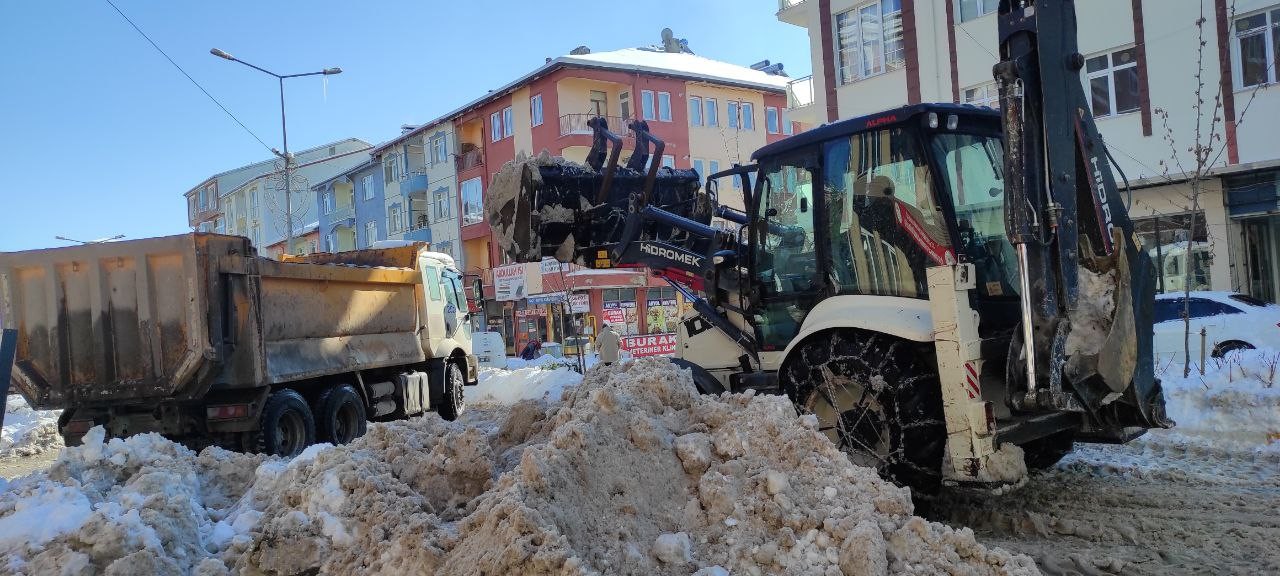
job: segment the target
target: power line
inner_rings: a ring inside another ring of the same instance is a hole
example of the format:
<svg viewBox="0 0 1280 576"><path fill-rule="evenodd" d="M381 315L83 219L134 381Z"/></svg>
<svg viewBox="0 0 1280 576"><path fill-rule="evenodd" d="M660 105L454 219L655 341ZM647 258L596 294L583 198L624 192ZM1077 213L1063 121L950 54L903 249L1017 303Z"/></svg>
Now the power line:
<svg viewBox="0 0 1280 576"><path fill-rule="evenodd" d="M129 18L110 0L105 0L120 16L192 83L234 121L270 152L272 148L242 122L216 98L188 73L175 61L154 41Z"/></svg>

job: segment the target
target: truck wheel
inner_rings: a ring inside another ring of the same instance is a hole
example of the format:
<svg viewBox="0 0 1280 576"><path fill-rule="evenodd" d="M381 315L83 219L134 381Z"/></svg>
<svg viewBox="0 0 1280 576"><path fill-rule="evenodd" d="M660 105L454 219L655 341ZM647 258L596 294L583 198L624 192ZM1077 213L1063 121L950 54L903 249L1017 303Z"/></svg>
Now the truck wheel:
<svg viewBox="0 0 1280 576"><path fill-rule="evenodd" d="M316 442L315 425L313 414L302 396L295 391L286 388L273 393L267 400L262 413L259 446L260 451L271 454L288 457L296 456L308 446Z"/></svg>
<svg viewBox="0 0 1280 576"><path fill-rule="evenodd" d="M367 428L367 423L365 407L359 396L350 385L340 385L325 390L316 400L316 427L317 437L320 441L329 442L335 445L345 444L363 435Z"/></svg>
<svg viewBox="0 0 1280 576"><path fill-rule="evenodd" d="M848 454L855 464L875 468L881 476L898 484L911 487L917 495L928 497L936 494L941 487L941 470L946 442L946 433L938 374L918 344L879 334L853 330L841 330L808 341L792 354L782 372L784 388L800 412L817 415L819 429Z"/></svg>
<svg viewBox="0 0 1280 576"><path fill-rule="evenodd" d="M439 414L444 420L451 421L455 420L465 409L465 403L463 393L463 388L465 381L462 371L457 362L451 361L446 364L445 371L444 396L438 410Z"/></svg>
<svg viewBox="0 0 1280 576"><path fill-rule="evenodd" d="M1063 430L1042 438L1028 442L1020 446L1024 453L1024 461L1028 469L1041 470L1047 469L1055 465L1064 457L1073 450L1074 430Z"/></svg>

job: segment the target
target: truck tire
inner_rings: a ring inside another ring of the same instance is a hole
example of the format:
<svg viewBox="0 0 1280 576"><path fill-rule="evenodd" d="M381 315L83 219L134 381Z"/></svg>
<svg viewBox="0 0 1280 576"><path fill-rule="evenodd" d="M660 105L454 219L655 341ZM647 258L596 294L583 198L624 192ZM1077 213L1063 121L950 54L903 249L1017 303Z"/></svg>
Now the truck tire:
<svg viewBox="0 0 1280 576"><path fill-rule="evenodd" d="M304 398L294 390L282 389L271 394L265 403L261 417L259 439L259 450L265 453L288 457L296 456L308 446L315 443L316 438L314 417Z"/></svg>
<svg viewBox="0 0 1280 576"><path fill-rule="evenodd" d="M1063 430L1042 438L1030 441L1020 446L1024 453L1024 461L1029 470L1045 470L1055 465L1073 450L1074 430Z"/></svg>
<svg viewBox="0 0 1280 576"><path fill-rule="evenodd" d="M316 431L318 440L336 445L348 443L356 438L363 436L367 429L367 422L365 406L356 391L349 385L344 384L327 389L315 400Z"/></svg>
<svg viewBox="0 0 1280 576"><path fill-rule="evenodd" d="M818 416L819 429L848 454L855 464L875 468L883 478L911 488L914 494L927 498L937 494L941 487L941 471L947 438L938 373L919 344L880 334L856 330L840 330L818 336L803 343L787 360L782 372L784 390L800 412Z"/></svg>
<svg viewBox="0 0 1280 576"><path fill-rule="evenodd" d="M445 366L443 398L437 411L444 420L453 421L464 411L465 407L463 388L465 384L465 379L457 361L448 361Z"/></svg>

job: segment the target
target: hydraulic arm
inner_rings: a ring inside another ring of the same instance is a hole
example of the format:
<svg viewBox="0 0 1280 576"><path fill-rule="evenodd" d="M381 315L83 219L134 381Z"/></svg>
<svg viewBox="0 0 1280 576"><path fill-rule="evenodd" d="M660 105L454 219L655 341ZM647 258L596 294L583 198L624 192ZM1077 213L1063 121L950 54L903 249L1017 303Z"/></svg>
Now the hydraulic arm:
<svg viewBox="0 0 1280 576"><path fill-rule="evenodd" d="M1096 127L1079 78L1084 59L1078 51L1074 0L1002 0L999 10L1000 61L993 70L999 85L1005 149L1005 197L1006 231L1018 257L1022 316L1020 332L1013 340L1008 378L1027 393L1013 402L1025 408L1073 409L1076 401L1101 421L1124 426L1168 427L1151 353L1153 284L1152 263L1137 243L1132 223L1114 179L1104 143ZM1077 394L1066 394L1063 378Z"/></svg>

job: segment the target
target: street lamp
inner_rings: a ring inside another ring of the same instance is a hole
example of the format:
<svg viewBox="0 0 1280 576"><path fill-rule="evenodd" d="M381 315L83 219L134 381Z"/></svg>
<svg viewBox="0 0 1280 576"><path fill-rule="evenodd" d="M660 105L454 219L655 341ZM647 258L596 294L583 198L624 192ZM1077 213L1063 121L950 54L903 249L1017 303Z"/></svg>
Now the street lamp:
<svg viewBox="0 0 1280 576"><path fill-rule="evenodd" d="M292 160L288 150L284 92L284 79L318 75L336 75L342 72L341 68L336 67L328 68L315 72L280 75L250 63L243 61L220 49L214 48L209 52L218 57L231 61L237 62L269 75L278 79L280 96L283 153L273 150L284 162L285 206L285 220L286 232L285 247L286 253L293 254L293 236L294 228L292 222L291 197L291 164Z"/></svg>

